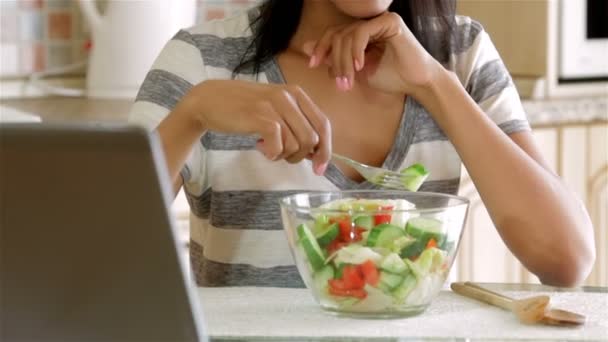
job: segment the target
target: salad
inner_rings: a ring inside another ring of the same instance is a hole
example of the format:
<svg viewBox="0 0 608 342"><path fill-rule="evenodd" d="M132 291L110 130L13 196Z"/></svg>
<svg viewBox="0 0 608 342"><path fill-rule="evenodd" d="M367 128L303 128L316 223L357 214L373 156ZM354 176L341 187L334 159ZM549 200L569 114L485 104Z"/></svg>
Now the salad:
<svg viewBox="0 0 608 342"><path fill-rule="evenodd" d="M405 211L416 207L404 199L384 200L348 198L327 203L312 212L313 219L297 226L297 245L310 275L308 285L325 306L352 312L372 312L389 311L412 306L426 306L443 285L450 265L448 256L455 245L448 239L447 228L442 219L434 215L422 215Z"/></svg>

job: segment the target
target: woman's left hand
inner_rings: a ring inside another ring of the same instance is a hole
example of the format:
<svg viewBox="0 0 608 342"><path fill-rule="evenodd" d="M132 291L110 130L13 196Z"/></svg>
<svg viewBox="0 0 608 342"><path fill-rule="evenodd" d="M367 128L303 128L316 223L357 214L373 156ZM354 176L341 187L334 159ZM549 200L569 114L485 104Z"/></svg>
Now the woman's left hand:
<svg viewBox="0 0 608 342"><path fill-rule="evenodd" d="M352 89L355 77L363 76L366 81L373 87L381 91L408 94L414 94L420 88L426 86L431 82L437 70L441 66L421 45L399 15L391 12L386 12L381 15L369 20L360 20L345 26L328 29L320 40L305 45L304 49L310 58L309 67L316 67L323 64L329 65L331 77L335 77L337 88L344 91Z"/></svg>

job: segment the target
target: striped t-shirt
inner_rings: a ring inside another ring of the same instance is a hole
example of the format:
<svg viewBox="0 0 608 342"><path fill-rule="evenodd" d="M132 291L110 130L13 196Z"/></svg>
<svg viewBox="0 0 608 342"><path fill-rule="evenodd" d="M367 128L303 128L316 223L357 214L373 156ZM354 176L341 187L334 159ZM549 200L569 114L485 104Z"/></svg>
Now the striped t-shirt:
<svg viewBox="0 0 608 342"><path fill-rule="evenodd" d="M309 160L293 165L283 161L271 162L255 149L256 137L207 132L194 147L182 172L185 190L191 209L191 230L190 261L197 283L202 286L257 286L300 287L304 285L295 267L282 227L278 202L281 197L301 191L330 191L350 189L374 189L369 182L357 183L348 178L334 165L330 164L324 176L315 176ZM167 43L144 81L130 115L130 121L154 129L192 86L208 79L229 79L251 41L250 21L255 12L249 11L227 19L211 21L179 32ZM479 24L466 17L458 16L455 35L434 56L447 68L455 73L471 96L491 119L507 134L530 129L517 92L509 75L490 39ZM383 167L396 170L417 162L425 165L432 174L420 191L457 193L462 165L456 150L426 110L412 98L407 97L399 129ZM275 59L265 64L258 76L245 69L236 79L279 84L285 82Z"/></svg>

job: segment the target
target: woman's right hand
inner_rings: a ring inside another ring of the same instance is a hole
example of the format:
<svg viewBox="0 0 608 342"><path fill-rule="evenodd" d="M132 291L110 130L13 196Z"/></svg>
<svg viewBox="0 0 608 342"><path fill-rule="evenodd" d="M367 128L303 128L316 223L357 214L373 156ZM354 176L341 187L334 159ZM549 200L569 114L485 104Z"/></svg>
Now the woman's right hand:
<svg viewBox="0 0 608 342"><path fill-rule="evenodd" d="M308 157L313 161L313 171L320 176L325 172L331 156L331 126L328 119L300 87L292 85L281 85L265 84L236 80L208 80L197 85L183 98L179 105L184 111L194 115L194 119L200 123L203 130L235 134L258 134L261 138L256 147L261 152L270 160L278 160L283 159L290 163L296 163Z"/></svg>

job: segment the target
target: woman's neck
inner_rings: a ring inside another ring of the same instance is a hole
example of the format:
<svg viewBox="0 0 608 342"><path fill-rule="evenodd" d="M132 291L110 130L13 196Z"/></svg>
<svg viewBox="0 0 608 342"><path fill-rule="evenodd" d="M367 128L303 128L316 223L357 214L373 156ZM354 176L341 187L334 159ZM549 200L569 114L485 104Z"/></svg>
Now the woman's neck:
<svg viewBox="0 0 608 342"><path fill-rule="evenodd" d="M356 19L346 15L336 8L332 1L326 0L304 0L299 24L295 34L292 38L290 44L290 49L301 52L304 43L318 40L329 27L347 24L356 20Z"/></svg>

